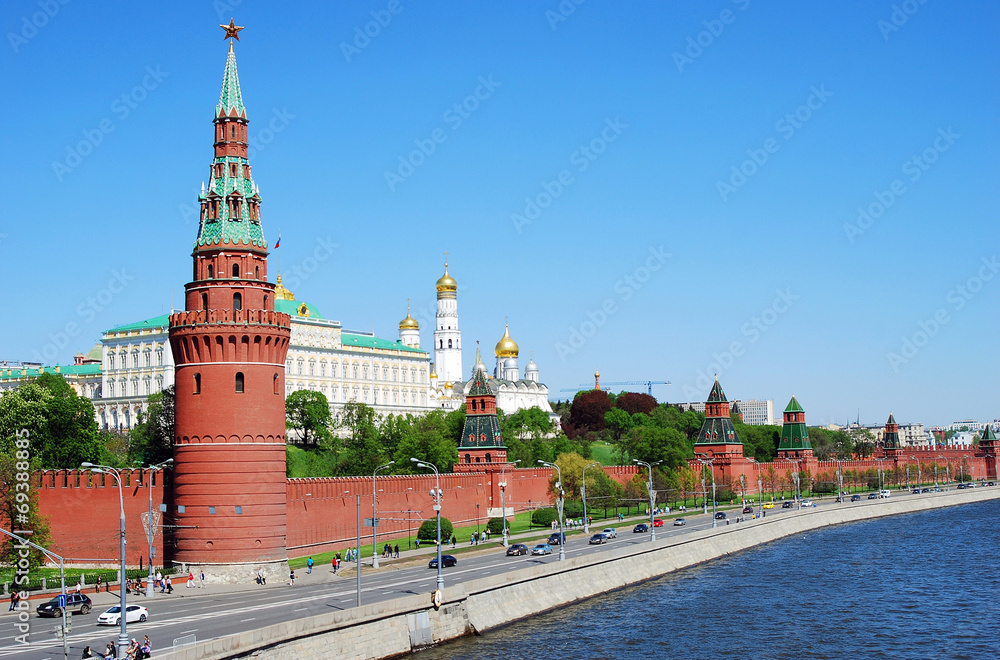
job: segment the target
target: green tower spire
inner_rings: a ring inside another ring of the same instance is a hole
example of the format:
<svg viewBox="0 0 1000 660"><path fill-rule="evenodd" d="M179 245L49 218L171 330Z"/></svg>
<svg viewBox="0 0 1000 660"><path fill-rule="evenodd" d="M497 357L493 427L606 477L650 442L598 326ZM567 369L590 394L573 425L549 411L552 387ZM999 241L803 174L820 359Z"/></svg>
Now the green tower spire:
<svg viewBox="0 0 1000 660"><path fill-rule="evenodd" d="M216 109L216 118L221 115L246 117L246 111L242 99L235 55L231 42L225 68L223 82L220 94L219 102Z"/></svg>
<svg viewBox="0 0 1000 660"><path fill-rule="evenodd" d="M778 448L779 452L812 450L805 421L805 412L793 394L784 412L781 436Z"/></svg>

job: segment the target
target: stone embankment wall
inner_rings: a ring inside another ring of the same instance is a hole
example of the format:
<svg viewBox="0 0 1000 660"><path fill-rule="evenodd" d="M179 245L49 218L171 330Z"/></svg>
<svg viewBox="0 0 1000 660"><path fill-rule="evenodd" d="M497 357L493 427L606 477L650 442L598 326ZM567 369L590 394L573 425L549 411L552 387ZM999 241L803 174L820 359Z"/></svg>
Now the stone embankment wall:
<svg viewBox="0 0 1000 660"><path fill-rule="evenodd" d="M520 619L662 575L781 538L832 525L1000 498L1000 488L982 488L915 497L902 497L842 506L831 505L816 509L783 513L779 516L664 538L658 541L537 566L465 583L445 590L445 602L437 612L430 606L429 595L413 596L354 609L296 620L196 645L157 656L177 660L217 660L243 658L302 660L314 658L387 658L402 655L420 647L474 633L483 633Z"/></svg>

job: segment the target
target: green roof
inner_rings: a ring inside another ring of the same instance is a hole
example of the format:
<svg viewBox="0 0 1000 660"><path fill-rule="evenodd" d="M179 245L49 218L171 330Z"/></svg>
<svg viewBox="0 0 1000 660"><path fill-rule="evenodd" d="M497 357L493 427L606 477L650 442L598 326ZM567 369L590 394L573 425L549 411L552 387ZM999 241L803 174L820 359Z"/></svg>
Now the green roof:
<svg viewBox="0 0 1000 660"><path fill-rule="evenodd" d="M321 320L325 320L321 313L311 303L300 301L280 299L275 301L275 311L288 314L292 316L304 316L298 312L302 305L305 305L308 311L307 317Z"/></svg>
<svg viewBox="0 0 1000 660"><path fill-rule="evenodd" d="M102 347L99 341L90 351L88 351L84 357L89 360L95 360L99 361L102 360Z"/></svg>
<svg viewBox="0 0 1000 660"><path fill-rule="evenodd" d="M358 335L346 333L341 333L341 342L343 346L375 348L380 349L405 351L406 352L427 354L425 351L407 346L398 341L394 342L380 338L368 335Z"/></svg>
<svg viewBox="0 0 1000 660"><path fill-rule="evenodd" d="M706 403L726 403L727 401L726 397L716 377L716 379Z"/></svg>
<svg viewBox="0 0 1000 660"><path fill-rule="evenodd" d="M794 395L793 395L784 412L805 412L798 402Z"/></svg>
<svg viewBox="0 0 1000 660"><path fill-rule="evenodd" d="M95 363L96 364L59 366L58 375L66 376L73 375L83 376L92 375L97 375L101 373L101 364ZM27 369L27 374L22 374L25 370L21 368L11 368L7 369L0 369L0 380L24 378L35 378L42 374L42 370L38 368L33 368ZM43 367L45 373L55 373L55 367ZM9 370L10 375L7 375Z"/></svg>
<svg viewBox="0 0 1000 660"><path fill-rule="evenodd" d="M983 434L980 440L996 440L997 438L990 424L987 424Z"/></svg>
<svg viewBox="0 0 1000 660"><path fill-rule="evenodd" d="M230 117L234 109L237 116L245 115L245 108L243 104L237 70L235 54L231 45L227 58L224 74L224 79L216 112L216 116L223 112Z"/></svg>
<svg viewBox="0 0 1000 660"><path fill-rule="evenodd" d="M107 333L113 333L156 328L169 328L169 314L165 314L142 321L130 324L120 326L104 331Z"/></svg>

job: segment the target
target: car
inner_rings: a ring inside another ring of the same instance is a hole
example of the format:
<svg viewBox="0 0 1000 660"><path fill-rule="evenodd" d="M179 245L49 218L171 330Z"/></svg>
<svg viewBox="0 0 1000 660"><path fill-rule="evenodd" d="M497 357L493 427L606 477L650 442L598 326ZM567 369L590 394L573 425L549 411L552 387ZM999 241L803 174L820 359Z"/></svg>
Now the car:
<svg viewBox="0 0 1000 660"><path fill-rule="evenodd" d="M650 530L649 524L641 523L636 525L633 529L633 533L648 533Z"/></svg>
<svg viewBox="0 0 1000 660"><path fill-rule="evenodd" d="M920 494L921 492L922 491L918 488L914 488L911 492L913 494Z"/></svg>
<svg viewBox="0 0 1000 660"><path fill-rule="evenodd" d="M995 486L995 482L991 481L986 483L986 486L991 487Z"/></svg>
<svg viewBox="0 0 1000 660"><path fill-rule="evenodd" d="M717 520L724 520L727 518L726 513L722 512L717 512L714 517Z"/></svg>
<svg viewBox="0 0 1000 660"><path fill-rule="evenodd" d="M957 489L966 489L967 487L968 486L964 483L960 483L957 485Z"/></svg>
<svg viewBox="0 0 1000 660"><path fill-rule="evenodd" d="M565 533L554 533L549 536L547 543L551 545L558 545L565 540Z"/></svg>
<svg viewBox="0 0 1000 660"><path fill-rule="evenodd" d="M860 495L856 494L855 494L851 496L850 501L852 502L859 501L862 499Z"/></svg>
<svg viewBox="0 0 1000 660"><path fill-rule="evenodd" d="M102 613L98 618L97 625L110 625L115 626L120 624L121 620L121 611L120 606L114 606ZM128 605L126 608L126 623L145 622L148 617L148 611L145 607L137 605Z"/></svg>
<svg viewBox="0 0 1000 660"><path fill-rule="evenodd" d="M752 506L745 506L742 511L743 514L752 514L754 510Z"/></svg>
<svg viewBox="0 0 1000 660"><path fill-rule="evenodd" d="M930 489L926 487L921 489L921 493L929 493L930 491Z"/></svg>
<svg viewBox="0 0 1000 660"><path fill-rule="evenodd" d="M89 597L83 594L66 594L66 611L86 615L92 608L92 602ZM36 609L36 613L41 617L62 617L62 611L59 605L59 599L58 596L40 605Z"/></svg>
<svg viewBox="0 0 1000 660"><path fill-rule="evenodd" d="M589 539L589 544L603 544L607 542L607 539L603 533L596 533Z"/></svg>
<svg viewBox="0 0 1000 660"><path fill-rule="evenodd" d="M801 505L803 507L812 507L815 505L808 499L804 499L806 500L802 500Z"/></svg>
<svg viewBox="0 0 1000 660"><path fill-rule="evenodd" d="M610 527L602 529L602 533L608 538L617 538L617 532L615 528Z"/></svg>
<svg viewBox="0 0 1000 660"><path fill-rule="evenodd" d="M534 546L531 551L531 555L543 555L552 554L552 547L547 543L541 543Z"/></svg>
<svg viewBox="0 0 1000 660"><path fill-rule="evenodd" d="M457 565L457 558L452 555L441 555L442 566L445 568L452 567ZM429 568L436 569L438 565L437 558L436 556L429 561L428 566Z"/></svg>
<svg viewBox="0 0 1000 660"><path fill-rule="evenodd" d="M869 493L867 497L867 499L872 500L879 498L877 493Z"/></svg>
<svg viewBox="0 0 1000 660"><path fill-rule="evenodd" d="M773 509L774 507L774 503L772 502L767 502L763 504L763 508L766 509Z"/></svg>
<svg viewBox="0 0 1000 660"><path fill-rule="evenodd" d="M686 520L683 518L678 518L674 520L673 525L676 526L682 526L686 525Z"/></svg>
<svg viewBox="0 0 1000 660"><path fill-rule="evenodd" d="M509 547L506 552L506 556L518 556L527 555L530 549L524 544L517 543L519 544L514 544Z"/></svg>
<svg viewBox="0 0 1000 660"><path fill-rule="evenodd" d="M941 488L937 486L935 486L932 490L932 492L943 492ZM966 487L970 487L972 486L968 486Z"/></svg>
<svg viewBox="0 0 1000 660"><path fill-rule="evenodd" d="M791 501L787 501L787 500L782 502L782 508L784 509L788 508L792 508L794 503Z"/></svg>
<svg viewBox="0 0 1000 660"><path fill-rule="evenodd" d="M664 523L662 519L654 519L652 525L653 523L653 527L661 527L665 524Z"/></svg>

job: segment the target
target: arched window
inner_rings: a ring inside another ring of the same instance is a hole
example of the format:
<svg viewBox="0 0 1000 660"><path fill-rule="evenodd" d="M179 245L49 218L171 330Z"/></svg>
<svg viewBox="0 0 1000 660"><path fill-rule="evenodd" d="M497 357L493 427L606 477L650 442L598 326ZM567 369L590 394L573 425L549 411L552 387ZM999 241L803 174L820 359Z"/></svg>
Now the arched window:
<svg viewBox="0 0 1000 660"><path fill-rule="evenodd" d="M279 383L279 376L276 372L273 377L273 391L275 395L280 394Z"/></svg>
<svg viewBox="0 0 1000 660"><path fill-rule="evenodd" d="M239 264L235 263L234 263L232 267L232 274L233 278L238 278L239 276Z"/></svg>
<svg viewBox="0 0 1000 660"><path fill-rule="evenodd" d="M465 463L471 463L471 454L467 453L465 456Z"/></svg>
<svg viewBox="0 0 1000 660"><path fill-rule="evenodd" d="M203 310L208 310L208 297L207 293L202 293L202 304Z"/></svg>
<svg viewBox="0 0 1000 660"><path fill-rule="evenodd" d="M242 297L240 293L234 293L233 298L233 309L236 311L240 311L242 308Z"/></svg>
<svg viewBox="0 0 1000 660"><path fill-rule="evenodd" d="M208 279L213 279L214 277L214 267L211 263L210 265L209 263L207 273L208 271Z"/></svg>
<svg viewBox="0 0 1000 660"><path fill-rule="evenodd" d="M268 304L268 296L266 295L264 295L263 302L263 306L266 311Z"/></svg>
<svg viewBox="0 0 1000 660"><path fill-rule="evenodd" d="M444 348L444 344L443 340L440 340L439 344L440 342L439 348Z"/></svg>
<svg viewBox="0 0 1000 660"><path fill-rule="evenodd" d="M255 268L255 279L259 280L260 278L260 270L259 266Z"/></svg>
<svg viewBox="0 0 1000 660"><path fill-rule="evenodd" d="M241 372L237 372L235 379L235 393L244 393L244 374Z"/></svg>
<svg viewBox="0 0 1000 660"><path fill-rule="evenodd" d="M193 394L201 394L201 377L200 373L194 373L194 385Z"/></svg>
<svg viewBox="0 0 1000 660"><path fill-rule="evenodd" d="M471 402L471 409L474 411L478 410L477 409L477 404L475 399L474 398Z"/></svg>
<svg viewBox="0 0 1000 660"><path fill-rule="evenodd" d="M231 130L231 138L235 138L235 125L232 125L230 126Z"/></svg>
<svg viewBox="0 0 1000 660"><path fill-rule="evenodd" d="M448 341L448 348L452 348L452 341L450 338Z"/></svg>
<svg viewBox="0 0 1000 660"><path fill-rule="evenodd" d="M487 453L486 456L486 461L487 463L491 463L492 462L490 453Z"/></svg>

